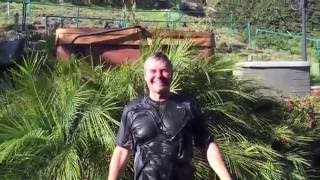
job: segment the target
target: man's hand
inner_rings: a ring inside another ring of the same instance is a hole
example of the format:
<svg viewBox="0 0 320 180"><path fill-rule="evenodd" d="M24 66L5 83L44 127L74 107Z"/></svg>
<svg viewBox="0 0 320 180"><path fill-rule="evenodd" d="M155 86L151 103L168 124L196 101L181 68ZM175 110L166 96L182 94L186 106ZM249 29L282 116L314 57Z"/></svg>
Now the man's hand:
<svg viewBox="0 0 320 180"><path fill-rule="evenodd" d="M232 179L226 167L221 153L216 143L212 142L210 142L206 151L207 161L208 159L209 164L213 170L214 170L221 180L230 180Z"/></svg>
<svg viewBox="0 0 320 180"><path fill-rule="evenodd" d="M108 180L116 180L118 179L123 168L126 166L130 152L129 150L119 146L117 146L114 151L113 153L109 167L109 171Z"/></svg>

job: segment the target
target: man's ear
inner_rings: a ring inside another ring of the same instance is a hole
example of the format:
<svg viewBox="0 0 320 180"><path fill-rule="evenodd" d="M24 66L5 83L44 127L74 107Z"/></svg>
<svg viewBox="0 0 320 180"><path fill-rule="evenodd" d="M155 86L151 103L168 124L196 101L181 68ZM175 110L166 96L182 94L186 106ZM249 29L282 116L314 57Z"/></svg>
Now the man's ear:
<svg viewBox="0 0 320 180"><path fill-rule="evenodd" d="M145 82L147 82L146 75L144 73L144 77L143 77Z"/></svg>
<svg viewBox="0 0 320 180"><path fill-rule="evenodd" d="M147 86L147 84L145 84L144 87L144 93L145 95L149 95L149 90Z"/></svg>

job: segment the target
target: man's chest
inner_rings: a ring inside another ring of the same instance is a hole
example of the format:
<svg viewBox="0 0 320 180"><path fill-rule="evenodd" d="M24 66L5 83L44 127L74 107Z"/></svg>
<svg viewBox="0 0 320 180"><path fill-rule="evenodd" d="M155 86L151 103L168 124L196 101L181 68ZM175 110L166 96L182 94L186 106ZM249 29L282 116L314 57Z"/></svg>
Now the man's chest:
<svg viewBox="0 0 320 180"><path fill-rule="evenodd" d="M147 106L134 113L131 118L131 129L132 135L137 142L142 142L147 141L158 136L165 136L167 140L174 140L181 132L186 130L186 128L189 128L190 121L193 119L192 114L189 109L187 105L183 104L171 103L168 103L157 106Z"/></svg>

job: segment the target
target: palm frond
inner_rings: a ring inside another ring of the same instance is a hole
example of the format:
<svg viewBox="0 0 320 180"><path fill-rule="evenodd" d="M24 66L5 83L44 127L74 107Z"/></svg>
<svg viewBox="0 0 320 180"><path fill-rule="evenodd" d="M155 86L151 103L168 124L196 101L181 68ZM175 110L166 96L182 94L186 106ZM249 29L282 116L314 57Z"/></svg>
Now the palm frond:
<svg viewBox="0 0 320 180"><path fill-rule="evenodd" d="M48 177L48 178L52 179L71 180L76 180L80 179L81 175L81 171L80 158L76 149L72 146L65 148L63 152L62 152L53 159L47 169Z"/></svg>

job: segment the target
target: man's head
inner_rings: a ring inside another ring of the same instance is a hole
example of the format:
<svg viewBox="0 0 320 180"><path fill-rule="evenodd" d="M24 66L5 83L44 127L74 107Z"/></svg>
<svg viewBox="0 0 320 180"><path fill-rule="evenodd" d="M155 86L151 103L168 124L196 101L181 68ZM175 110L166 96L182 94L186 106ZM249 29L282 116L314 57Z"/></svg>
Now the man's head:
<svg viewBox="0 0 320 180"><path fill-rule="evenodd" d="M166 95L169 93L171 80L172 80L172 75L173 71L171 62L165 54L161 52L156 52L156 53L152 55L145 61L144 66L144 77L150 93L150 96L154 94L162 95Z"/></svg>

